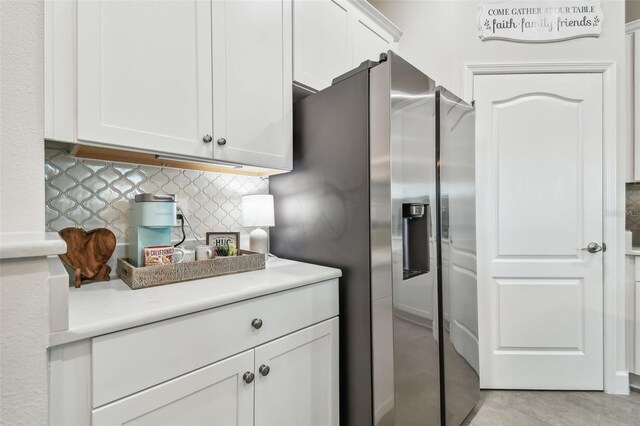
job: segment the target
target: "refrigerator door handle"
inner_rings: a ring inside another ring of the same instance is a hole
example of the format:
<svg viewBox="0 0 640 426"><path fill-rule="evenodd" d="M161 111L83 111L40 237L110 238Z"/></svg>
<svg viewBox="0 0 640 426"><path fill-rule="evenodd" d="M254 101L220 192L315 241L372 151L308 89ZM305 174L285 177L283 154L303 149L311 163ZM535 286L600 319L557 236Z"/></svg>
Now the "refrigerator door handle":
<svg viewBox="0 0 640 426"><path fill-rule="evenodd" d="M427 216L427 241L426 264L426 269L427 273L431 271L430 262L431 258L430 257L431 253L430 252L432 246L431 245L433 235L433 223L431 215L431 205L426 203L425 209L425 213Z"/></svg>

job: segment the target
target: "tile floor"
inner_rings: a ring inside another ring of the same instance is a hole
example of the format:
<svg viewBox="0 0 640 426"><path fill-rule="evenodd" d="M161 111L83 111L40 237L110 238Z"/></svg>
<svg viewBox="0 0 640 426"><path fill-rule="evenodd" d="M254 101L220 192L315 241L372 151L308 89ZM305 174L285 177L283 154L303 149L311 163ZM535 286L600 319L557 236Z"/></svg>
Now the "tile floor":
<svg viewBox="0 0 640 426"><path fill-rule="evenodd" d="M551 425L566 426L573 425L640 426L640 393L633 392L628 396L609 395L599 392L528 391L482 391L480 403L462 425L469 426L546 426Z"/></svg>

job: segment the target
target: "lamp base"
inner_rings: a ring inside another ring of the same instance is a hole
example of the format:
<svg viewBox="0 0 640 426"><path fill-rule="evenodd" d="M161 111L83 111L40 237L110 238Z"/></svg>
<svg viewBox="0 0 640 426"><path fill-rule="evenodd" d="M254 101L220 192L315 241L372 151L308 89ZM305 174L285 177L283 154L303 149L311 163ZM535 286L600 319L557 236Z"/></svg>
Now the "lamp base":
<svg viewBox="0 0 640 426"><path fill-rule="evenodd" d="M264 229L260 228L255 228L250 234L250 250L256 252L264 253L266 259L268 252L268 234Z"/></svg>

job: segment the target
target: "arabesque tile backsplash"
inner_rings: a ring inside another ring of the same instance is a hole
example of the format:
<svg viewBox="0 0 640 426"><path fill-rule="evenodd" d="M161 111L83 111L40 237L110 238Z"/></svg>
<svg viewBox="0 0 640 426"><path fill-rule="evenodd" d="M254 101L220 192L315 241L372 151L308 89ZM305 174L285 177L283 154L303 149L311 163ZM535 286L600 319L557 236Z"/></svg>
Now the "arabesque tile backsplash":
<svg viewBox="0 0 640 426"><path fill-rule="evenodd" d="M127 242L129 201L139 192L175 194L182 205L186 208L189 221L198 236L204 238L206 231L236 231L247 234L241 223L240 197L249 194L266 194L269 190L267 178L221 174L217 173L81 159L72 157L64 150L47 148L45 154L46 229L50 231L58 231L68 227L80 227L87 230L104 227L114 232L118 242ZM174 238L179 240L182 236L177 226L174 230ZM193 238L190 230L186 227L187 239Z"/></svg>

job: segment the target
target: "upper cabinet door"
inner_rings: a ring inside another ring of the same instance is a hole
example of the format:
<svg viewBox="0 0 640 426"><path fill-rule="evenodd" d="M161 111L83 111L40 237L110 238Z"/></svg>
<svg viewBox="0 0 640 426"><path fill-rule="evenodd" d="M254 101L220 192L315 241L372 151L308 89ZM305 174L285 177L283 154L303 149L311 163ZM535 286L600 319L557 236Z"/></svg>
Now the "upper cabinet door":
<svg viewBox="0 0 640 426"><path fill-rule="evenodd" d="M355 67L364 61L368 60L377 61L379 60L380 53L390 50L394 41L392 36L383 30L371 20L364 16L357 16L355 22L353 32L354 44L352 66Z"/></svg>
<svg viewBox="0 0 640 426"><path fill-rule="evenodd" d="M292 169L292 48L292 21L290 0L247 1L221 0L213 2L213 52L214 110L214 159L224 161L287 170Z"/></svg>
<svg viewBox="0 0 640 426"><path fill-rule="evenodd" d="M77 2L77 52L78 140L188 156L212 158L212 143L205 142L212 133L212 87L211 0L169 0L157 1L131 0L125 1L94 0Z"/></svg>
<svg viewBox="0 0 640 426"><path fill-rule="evenodd" d="M348 8L353 6L342 0L324 0L320 1L294 0L293 10L294 14L294 66L293 77L294 81L303 86L317 90L321 90L331 85L332 79L352 69L352 49L349 42L351 29Z"/></svg>
<svg viewBox="0 0 640 426"><path fill-rule="evenodd" d="M339 401L338 318L333 318L263 345L255 349L255 426L278 425L339 425Z"/></svg>

